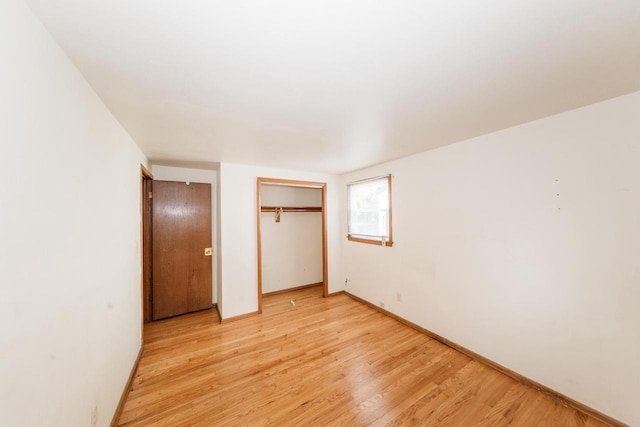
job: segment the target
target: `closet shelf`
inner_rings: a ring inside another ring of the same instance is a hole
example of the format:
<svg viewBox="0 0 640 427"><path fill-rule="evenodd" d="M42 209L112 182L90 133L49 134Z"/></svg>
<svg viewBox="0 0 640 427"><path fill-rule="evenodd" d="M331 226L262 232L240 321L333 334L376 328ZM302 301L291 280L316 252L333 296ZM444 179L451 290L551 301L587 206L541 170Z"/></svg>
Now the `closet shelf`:
<svg viewBox="0 0 640 427"><path fill-rule="evenodd" d="M303 207L281 206L261 206L261 212L274 212L277 210L282 209L282 212L322 212L322 207Z"/></svg>

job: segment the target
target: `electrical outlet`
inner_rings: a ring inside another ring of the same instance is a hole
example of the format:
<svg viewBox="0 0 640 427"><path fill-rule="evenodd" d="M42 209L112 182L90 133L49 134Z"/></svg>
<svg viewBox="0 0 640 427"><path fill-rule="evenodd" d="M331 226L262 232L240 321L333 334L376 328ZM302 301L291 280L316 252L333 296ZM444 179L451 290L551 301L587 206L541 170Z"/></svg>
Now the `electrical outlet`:
<svg viewBox="0 0 640 427"><path fill-rule="evenodd" d="M397 292L396 294L396 298L397 302L402 302L402 296L400 292Z"/></svg>
<svg viewBox="0 0 640 427"><path fill-rule="evenodd" d="M381 308L385 308L385 304L382 300L381 302L380 300L379 305Z"/></svg>
<svg viewBox="0 0 640 427"><path fill-rule="evenodd" d="M99 407L95 406L92 412L91 417L91 423L92 427L96 427L98 422L98 408Z"/></svg>

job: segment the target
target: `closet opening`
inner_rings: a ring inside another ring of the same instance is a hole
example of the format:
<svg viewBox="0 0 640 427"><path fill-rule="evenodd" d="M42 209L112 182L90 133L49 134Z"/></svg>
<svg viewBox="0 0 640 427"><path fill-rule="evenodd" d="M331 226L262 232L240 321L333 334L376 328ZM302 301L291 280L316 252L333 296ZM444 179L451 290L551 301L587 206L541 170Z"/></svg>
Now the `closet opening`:
<svg viewBox="0 0 640 427"><path fill-rule="evenodd" d="M262 312L262 295L322 284L324 298L328 295L327 237L326 216L326 183L268 178L257 178L257 211L258 311Z"/></svg>

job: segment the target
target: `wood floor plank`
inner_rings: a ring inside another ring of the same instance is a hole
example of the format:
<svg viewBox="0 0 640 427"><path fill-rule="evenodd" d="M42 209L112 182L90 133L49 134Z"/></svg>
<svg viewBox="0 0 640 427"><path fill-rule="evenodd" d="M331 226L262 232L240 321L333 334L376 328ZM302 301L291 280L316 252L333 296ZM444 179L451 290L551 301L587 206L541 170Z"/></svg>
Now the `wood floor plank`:
<svg viewBox="0 0 640 427"><path fill-rule="evenodd" d="M142 357L118 423L122 426L301 426L384 426L391 425L516 426L521 425L598 426L602 424L508 377L345 295L322 298L322 287L264 296L262 314L221 324L214 309L145 324L145 342Z"/></svg>

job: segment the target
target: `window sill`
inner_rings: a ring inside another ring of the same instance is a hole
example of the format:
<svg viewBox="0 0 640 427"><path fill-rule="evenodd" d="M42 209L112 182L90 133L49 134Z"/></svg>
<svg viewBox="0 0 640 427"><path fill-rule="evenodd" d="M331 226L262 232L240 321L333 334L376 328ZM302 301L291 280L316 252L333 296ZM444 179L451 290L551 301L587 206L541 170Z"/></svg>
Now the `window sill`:
<svg viewBox="0 0 640 427"><path fill-rule="evenodd" d="M370 244L379 246L383 246L392 247L393 243L392 241L385 241L384 244L379 240L367 239L349 236L346 238L350 241L361 243Z"/></svg>

